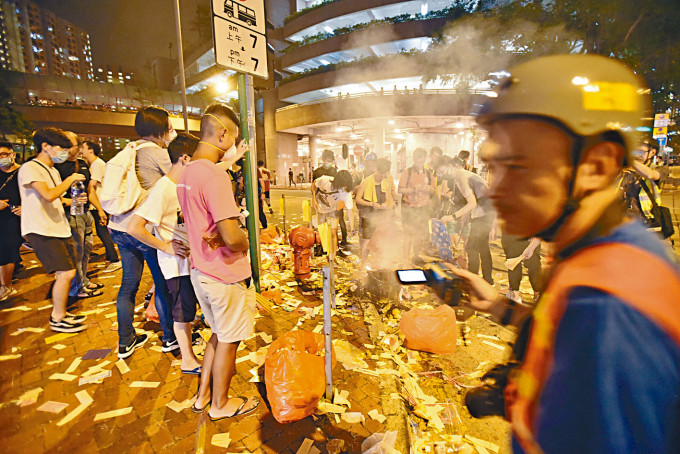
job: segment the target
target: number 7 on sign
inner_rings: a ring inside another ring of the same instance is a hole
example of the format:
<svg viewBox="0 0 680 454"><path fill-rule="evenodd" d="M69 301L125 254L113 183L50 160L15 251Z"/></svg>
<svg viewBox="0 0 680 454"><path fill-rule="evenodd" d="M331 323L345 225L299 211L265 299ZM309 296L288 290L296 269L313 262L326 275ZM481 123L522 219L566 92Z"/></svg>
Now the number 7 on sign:
<svg viewBox="0 0 680 454"><path fill-rule="evenodd" d="M252 59L255 63L253 71L257 71L257 69L259 61L257 58L251 57L251 61Z"/></svg>
<svg viewBox="0 0 680 454"><path fill-rule="evenodd" d="M255 48L257 41L257 35L251 34L250 35L251 38L252 36L253 40L252 48Z"/></svg>

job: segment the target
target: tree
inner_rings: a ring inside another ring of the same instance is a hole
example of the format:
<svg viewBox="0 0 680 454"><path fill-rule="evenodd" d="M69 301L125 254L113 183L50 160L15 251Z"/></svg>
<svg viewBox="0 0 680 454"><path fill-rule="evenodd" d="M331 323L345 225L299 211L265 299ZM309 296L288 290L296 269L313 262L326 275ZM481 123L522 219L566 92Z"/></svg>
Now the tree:
<svg viewBox="0 0 680 454"><path fill-rule="evenodd" d="M8 135L16 137L20 143L25 144L30 140L35 129L33 123L25 118L21 113L14 108L14 101L9 91L5 86L0 84L0 132L3 138L7 140ZM0 80L4 80L1 76Z"/></svg>
<svg viewBox="0 0 680 454"><path fill-rule="evenodd" d="M451 68L469 69L473 75L472 80L484 80L490 71L502 69L533 57L556 53L594 53L621 59L644 78L651 90L655 111L670 111L675 115L678 110L678 89L680 82L680 2L673 0L529 0L507 2L501 6L494 0L481 1L476 14L450 23L441 33L438 46L433 48L439 62L430 66L428 73L428 79L451 73Z"/></svg>

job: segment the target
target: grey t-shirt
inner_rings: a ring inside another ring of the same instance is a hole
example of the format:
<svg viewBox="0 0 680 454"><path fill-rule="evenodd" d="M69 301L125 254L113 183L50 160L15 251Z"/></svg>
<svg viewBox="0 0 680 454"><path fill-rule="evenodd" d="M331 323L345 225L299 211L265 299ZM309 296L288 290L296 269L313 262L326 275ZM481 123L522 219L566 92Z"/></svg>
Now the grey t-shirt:
<svg viewBox="0 0 680 454"><path fill-rule="evenodd" d="M170 171L172 164L167 149L162 148L154 143L149 141L140 141L138 151L137 149L136 169L139 182L143 189L147 191L151 189L159 179Z"/></svg>
<svg viewBox="0 0 680 454"><path fill-rule="evenodd" d="M462 196L467 198L473 193L477 201L477 205L471 213L471 218L473 219L481 217L487 214L491 213L491 209L485 197L488 187L485 181L478 175L472 172L462 169L457 169L454 174L452 179L454 184Z"/></svg>

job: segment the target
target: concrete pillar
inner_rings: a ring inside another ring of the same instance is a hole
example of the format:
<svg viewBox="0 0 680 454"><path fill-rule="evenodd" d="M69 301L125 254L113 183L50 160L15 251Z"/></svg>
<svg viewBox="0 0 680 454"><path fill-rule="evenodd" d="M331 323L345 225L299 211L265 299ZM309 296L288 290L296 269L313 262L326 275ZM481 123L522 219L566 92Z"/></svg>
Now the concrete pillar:
<svg viewBox="0 0 680 454"><path fill-rule="evenodd" d="M278 97L277 90L268 90L263 93L264 134L264 138L265 154L264 158L266 167L271 170L279 169L278 154L278 136L276 128L276 124L275 115L278 102Z"/></svg>
<svg viewBox="0 0 680 454"><path fill-rule="evenodd" d="M319 157L321 151L319 148L319 143L318 136L310 135L309 138L310 162L312 171L318 167Z"/></svg>
<svg viewBox="0 0 680 454"><path fill-rule="evenodd" d="M378 158L382 158L385 157L385 128L381 126L375 129L374 136L375 148L375 152Z"/></svg>

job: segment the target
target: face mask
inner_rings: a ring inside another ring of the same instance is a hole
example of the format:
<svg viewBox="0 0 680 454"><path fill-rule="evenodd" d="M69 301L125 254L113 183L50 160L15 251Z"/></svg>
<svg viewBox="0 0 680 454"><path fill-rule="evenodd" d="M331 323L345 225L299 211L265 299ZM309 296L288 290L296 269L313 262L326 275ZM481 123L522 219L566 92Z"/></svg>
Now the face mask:
<svg viewBox="0 0 680 454"><path fill-rule="evenodd" d="M4 158L0 158L0 166L5 167L10 167L13 163L13 162L12 158L8 157Z"/></svg>
<svg viewBox="0 0 680 454"><path fill-rule="evenodd" d="M173 128L168 134L168 138L164 140L164 141L166 148L167 148L172 141L173 140L177 137L177 133Z"/></svg>
<svg viewBox="0 0 680 454"><path fill-rule="evenodd" d="M327 169L331 167L332 165L332 163L328 162L327 163L323 163L323 167Z"/></svg>
<svg viewBox="0 0 680 454"><path fill-rule="evenodd" d="M69 153L68 149L66 150L62 149L57 155L58 156L50 156L52 161L57 164L65 162L68 158L69 157Z"/></svg>
<svg viewBox="0 0 680 454"><path fill-rule="evenodd" d="M225 152L222 158L222 161L228 161L232 159L236 155L237 151L235 144L234 144Z"/></svg>

